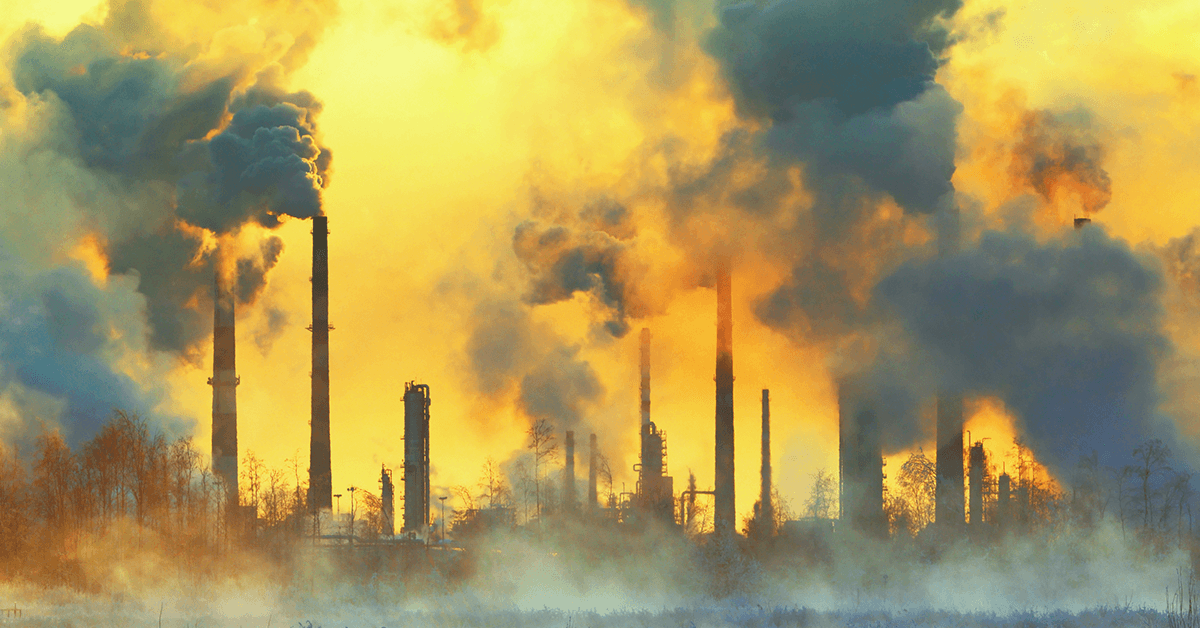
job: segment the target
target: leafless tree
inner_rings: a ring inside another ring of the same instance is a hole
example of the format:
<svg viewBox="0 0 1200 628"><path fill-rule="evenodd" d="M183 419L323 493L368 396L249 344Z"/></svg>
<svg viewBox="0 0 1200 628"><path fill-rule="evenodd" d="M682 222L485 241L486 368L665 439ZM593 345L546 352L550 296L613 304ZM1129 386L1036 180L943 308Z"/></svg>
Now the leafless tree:
<svg viewBox="0 0 1200 628"><path fill-rule="evenodd" d="M535 512L540 521L542 515L541 468L546 460L553 458L557 453L558 447L552 425L545 419L539 419L527 430L528 440L527 447L533 454L533 479L535 487Z"/></svg>

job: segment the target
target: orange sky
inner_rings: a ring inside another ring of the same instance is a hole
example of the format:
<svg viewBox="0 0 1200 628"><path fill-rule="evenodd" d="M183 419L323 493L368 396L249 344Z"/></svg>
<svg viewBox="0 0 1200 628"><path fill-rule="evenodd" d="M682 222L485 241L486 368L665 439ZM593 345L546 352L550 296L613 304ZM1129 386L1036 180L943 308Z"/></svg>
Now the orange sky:
<svg viewBox="0 0 1200 628"><path fill-rule="evenodd" d="M402 382L413 380L431 386L433 485L437 494L449 485L474 484L486 456L504 460L522 446L526 422L510 403L490 403L473 390L464 356L474 302L519 294L523 285L511 244L512 227L530 215L530 185L569 201L575 190L634 190L665 175L642 159L646 147L672 134L685 138L684 158L701 162L738 122L712 61L686 43L676 53L694 63L682 81L666 86L655 65L656 38L641 15L619 0L478 0L481 16L469 37L449 37L459 21L448 1L384 2L349 0L290 85L310 90L326 103L320 126L335 155L332 185L324 193L330 227L331 415L334 492L354 484L376 491L379 465L402 465ZM1175 183L1200 180L1200 85L1185 78L1200 71L1200 4L1183 0L1139 10L1119 3L967 1L958 23L976 36L956 47L938 79L963 106L955 186L991 212L1015 194L1002 171L1020 110L1085 105L1097 116L1109 151L1104 165L1112 179L1112 201L1097 217L1118 237L1161 244L1200 225L1200 187ZM597 303L585 297L533 309L534 321L574 346L596 372L606 392L587 412L615 454L616 481L632 485L638 417L637 328L653 328L653 419L668 435L669 468L678 488L692 469L702 487L712 484L715 293L686 285L682 253L670 243L660 208L648 206L638 239L657 261L643 278L661 311L633 323L634 332L609 343L594 340L590 324L604 318ZM825 348L800 346L756 321L752 305L785 272L763 255L747 254L733 274L737 503L739 513L748 512L757 493L760 389L771 389L775 477L782 495L799 511L817 468L836 469L836 402ZM275 466L308 451L310 223L292 220L277 231L287 247L255 311L238 313L239 445ZM198 420L197 442L205 449L209 437L211 356L202 363L169 365L169 410ZM62 34L81 19L103 15L92 1L18 2L0 18L0 33L33 19ZM255 348L267 305L287 312L288 324L266 352ZM989 32L979 20L1003 7L1003 30ZM1070 217L1069 202L1047 223L1049 229ZM130 363L129 372L147 378L152 369Z"/></svg>

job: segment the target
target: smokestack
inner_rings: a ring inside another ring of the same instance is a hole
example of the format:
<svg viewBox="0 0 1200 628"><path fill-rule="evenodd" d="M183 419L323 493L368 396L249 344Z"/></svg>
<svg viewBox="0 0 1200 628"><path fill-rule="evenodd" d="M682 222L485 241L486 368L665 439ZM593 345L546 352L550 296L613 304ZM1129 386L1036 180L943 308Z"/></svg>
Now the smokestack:
<svg viewBox="0 0 1200 628"><path fill-rule="evenodd" d="M1093 221L1089 218L1085 217L1075 217L1074 220L1074 227L1076 230L1081 229L1091 223Z"/></svg>
<svg viewBox="0 0 1200 628"><path fill-rule="evenodd" d="M228 501L236 505L238 496L236 387L241 381L236 375L235 358L235 299L232 291L222 280L220 270L215 277L214 289L213 376L207 381L213 388L212 435L212 461L214 473L225 483Z"/></svg>
<svg viewBox="0 0 1200 628"><path fill-rule="evenodd" d="M734 448L732 346L731 279L728 260L722 260L717 270L717 329L715 443L715 500L714 526L717 537L729 537L735 533Z"/></svg>
<svg viewBox="0 0 1200 628"><path fill-rule="evenodd" d="M405 496L403 532L420 534L424 532L429 520L429 504L430 498L429 475L429 413L430 403L429 386L408 382L405 387L404 401L405 419L404 441L405 445L404 478Z"/></svg>
<svg viewBox="0 0 1200 628"><path fill-rule="evenodd" d="M937 420L936 493L935 521L944 524L960 524L964 522L963 402L961 395L942 391L937 400Z"/></svg>
<svg viewBox="0 0 1200 628"><path fill-rule="evenodd" d="M588 489L588 499L587 510L594 510L597 504L598 453L597 437L595 433L591 433L589 439L589 466Z"/></svg>
<svg viewBox="0 0 1200 628"><path fill-rule="evenodd" d="M331 455L330 445L329 371L328 337L330 328L328 318L328 238L327 217L322 215L313 217L312 300L312 371L309 505L314 511L332 509Z"/></svg>
<svg viewBox="0 0 1200 628"><path fill-rule="evenodd" d="M770 453L770 424L769 389L762 389L762 439L760 505L761 520L772 530L774 522L773 504L771 498L771 489L772 483Z"/></svg>
<svg viewBox="0 0 1200 628"><path fill-rule="evenodd" d="M969 461L970 465L969 484L969 519L971 524L979 524L983 522L983 511L982 488L983 475L985 460L984 450L982 442L976 442L971 447Z"/></svg>
<svg viewBox="0 0 1200 628"><path fill-rule="evenodd" d="M566 512L572 512L576 510L575 459L575 448L574 431L567 430L565 436L564 444L565 456L564 474L563 477L564 484L563 499Z"/></svg>

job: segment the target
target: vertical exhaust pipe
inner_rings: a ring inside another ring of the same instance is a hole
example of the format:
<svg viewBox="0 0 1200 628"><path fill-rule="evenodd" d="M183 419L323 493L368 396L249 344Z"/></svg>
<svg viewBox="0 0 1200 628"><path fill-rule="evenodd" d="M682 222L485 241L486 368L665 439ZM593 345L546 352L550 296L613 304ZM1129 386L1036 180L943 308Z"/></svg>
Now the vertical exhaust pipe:
<svg viewBox="0 0 1200 628"><path fill-rule="evenodd" d="M310 328L312 335L311 416L309 506L313 511L330 510L332 506L329 387L329 363L328 340L330 328L328 318L328 235L327 216L320 215L313 218L312 299L312 324Z"/></svg>
<svg viewBox="0 0 1200 628"><path fill-rule="evenodd" d="M218 269L215 277L214 288L213 375L207 381L213 388L212 431L212 462L214 473L224 482L228 503L238 504L237 430L236 387L241 381L236 375L235 352L235 296Z"/></svg>
<svg viewBox="0 0 1200 628"><path fill-rule="evenodd" d="M588 497L587 510L591 511L595 509L597 505L598 453L597 437L595 433L591 433L589 439L589 466L588 489Z"/></svg>
<svg viewBox="0 0 1200 628"><path fill-rule="evenodd" d="M762 389L762 435L760 509L761 521L765 524L768 531L774 531L774 514L771 494L772 480L770 445L770 422L769 389Z"/></svg>
<svg viewBox="0 0 1200 628"><path fill-rule="evenodd" d="M735 533L734 450L732 347L731 277L728 260L722 260L717 270L717 342L716 365L715 474L715 497L714 528L718 537L730 537Z"/></svg>
<svg viewBox="0 0 1200 628"><path fill-rule="evenodd" d="M564 484L563 498L564 508L565 512L574 512L576 507L575 456L575 448L574 431L567 430L564 441L565 459L563 480Z"/></svg>

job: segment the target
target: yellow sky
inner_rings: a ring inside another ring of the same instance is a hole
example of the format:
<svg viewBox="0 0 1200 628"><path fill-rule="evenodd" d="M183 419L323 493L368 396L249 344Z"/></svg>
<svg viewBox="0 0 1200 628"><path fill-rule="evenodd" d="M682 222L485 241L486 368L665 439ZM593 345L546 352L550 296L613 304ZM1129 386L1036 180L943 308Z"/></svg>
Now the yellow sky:
<svg viewBox="0 0 1200 628"><path fill-rule="evenodd" d="M522 289L511 247L512 227L528 214L531 181L562 190L628 189L644 148L672 133L687 137L686 151L700 161L736 121L710 62L689 50L697 65L682 86L659 86L647 21L619 0L505 0L479 2L484 12L474 36L461 40L432 37L440 21L453 24L452 3L349 1L292 83L324 100L323 140L335 153L333 181L324 198L330 226L331 415L335 493L353 484L376 491L379 466L402 464L402 383L412 380L431 385L433 486L475 483L485 456L504 460L521 447L526 421L510 406L477 399L464 358L472 306L482 296L510 296ZM1013 109L1089 107L1098 117L1110 151L1104 164L1113 181L1113 201L1097 216L1118 236L1161 243L1200 224L1200 186L1178 184L1200 180L1200 87L1185 76L1200 74L1200 4L1184 1L1129 8L1120 3L969 0L960 20L979 34L957 48L938 78L964 106L956 187L993 210L1009 196L1001 155L1012 139ZM598 308L585 297L534 310L534 320L581 348L579 356L593 366L607 392L590 413L613 452L616 481L632 486L638 416L637 328L653 328L653 420L668 433L669 467L678 489L691 469L702 486L712 485L715 297L711 289L667 287L662 309L615 342L594 342L588 334ZM836 403L823 349L797 345L755 321L751 307L782 270L750 254L734 276L734 358L738 512L748 512L757 493L760 389L771 388L775 477L783 497L799 511L817 468L836 469ZM278 467L297 452L305 463L308 453L310 224L292 220L277 231L287 247L256 310L238 315L239 445ZM200 366L178 365L168 379L173 411L198 419L201 450L209 440L210 357ZM98 10L92 2L19 1L0 18L0 32L35 18L59 34ZM266 354L255 346L266 305L283 309L290 321ZM1004 7L998 33L979 27L977 19ZM645 240L668 240L652 219L642 222ZM683 271L672 267L647 276L669 278ZM679 253L662 243L663 260Z"/></svg>

